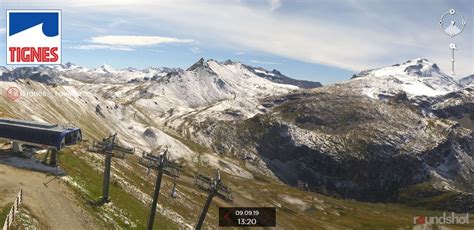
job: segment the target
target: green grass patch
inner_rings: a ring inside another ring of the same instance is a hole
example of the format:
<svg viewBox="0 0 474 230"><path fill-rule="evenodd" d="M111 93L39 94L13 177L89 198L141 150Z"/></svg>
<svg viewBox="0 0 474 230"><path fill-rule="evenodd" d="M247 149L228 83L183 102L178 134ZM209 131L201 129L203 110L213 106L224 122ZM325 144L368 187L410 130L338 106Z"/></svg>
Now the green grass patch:
<svg viewBox="0 0 474 230"><path fill-rule="evenodd" d="M73 180L77 182L86 191L85 193L76 188L83 200L87 209L102 222L100 215L104 210L101 206L96 203L101 199L102 191L102 185L103 179L102 174L93 169L94 168L70 150L64 150L59 156L61 166ZM123 212L120 214L127 217L137 225L133 228L119 216L108 214L120 227L125 229L145 229L149 212L149 207L141 202L132 195L124 190L116 183L111 180L109 194L110 194L111 202ZM157 213L155 221L155 229L176 229L179 227L176 224L167 218Z"/></svg>
<svg viewBox="0 0 474 230"><path fill-rule="evenodd" d="M1 224L0 226L3 226L5 220L10 210L13 203L8 203L7 205L1 208L0 209L0 224Z"/></svg>

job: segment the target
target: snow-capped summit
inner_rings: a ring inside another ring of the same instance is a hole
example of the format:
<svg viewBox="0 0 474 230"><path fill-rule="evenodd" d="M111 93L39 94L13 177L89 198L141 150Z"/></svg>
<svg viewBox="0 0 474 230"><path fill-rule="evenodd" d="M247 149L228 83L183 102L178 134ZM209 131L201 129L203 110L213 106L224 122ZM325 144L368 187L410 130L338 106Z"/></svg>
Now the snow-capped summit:
<svg viewBox="0 0 474 230"><path fill-rule="evenodd" d="M446 94L463 88L453 78L441 71L437 65L425 59L417 58L406 62L402 64L398 64L388 67L363 71L358 74L353 76L351 80L342 84L352 84L355 90L359 90L371 97L376 98L382 98L388 96L392 96L403 91L409 96L418 96L422 95L429 96L436 96Z"/></svg>
<svg viewBox="0 0 474 230"><path fill-rule="evenodd" d="M116 71L115 70L112 66L105 64L103 64L103 65L96 69L96 72L108 73L112 73Z"/></svg>
<svg viewBox="0 0 474 230"><path fill-rule="evenodd" d="M232 110L240 116L244 116L249 117L259 112L256 106L258 100L267 96L284 94L298 89L298 87L287 84L278 84L258 76L250 71L240 63L226 64L213 60L208 60L200 59L185 71L176 71L170 72L158 80L147 83L147 94L136 91L126 93L137 95L135 99L137 106L142 106L155 114L160 114L172 109L175 116L193 109L201 108L193 115L206 117L213 114L220 119L226 118L222 111Z"/></svg>
<svg viewBox="0 0 474 230"><path fill-rule="evenodd" d="M197 62L187 69L185 71L196 72L198 76L212 75L216 75L216 74L210 67L208 62L214 60L205 61L204 58L200 58Z"/></svg>
<svg viewBox="0 0 474 230"><path fill-rule="evenodd" d="M361 72L353 77L354 78L370 76L381 77L391 75L408 75L418 77L423 77L444 76L448 76L441 72L439 68L436 64L429 61L427 59L417 58L418 59L409 60L402 64L397 64L387 67L376 69L366 70Z"/></svg>

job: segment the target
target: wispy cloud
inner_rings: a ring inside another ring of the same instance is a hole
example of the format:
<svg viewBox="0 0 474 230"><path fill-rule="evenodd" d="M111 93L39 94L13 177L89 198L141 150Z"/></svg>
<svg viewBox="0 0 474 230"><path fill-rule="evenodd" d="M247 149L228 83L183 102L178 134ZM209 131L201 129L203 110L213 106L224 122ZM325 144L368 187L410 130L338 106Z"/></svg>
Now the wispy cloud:
<svg viewBox="0 0 474 230"><path fill-rule="evenodd" d="M63 25L70 25L65 29L74 28L74 32L81 35L96 36L95 44L91 39L90 44L114 46L120 44L132 49L149 44L161 44L165 41L161 39L124 39L129 36L97 36L97 34L119 34L125 31L147 34L152 33L167 34L171 37L183 37L188 44L193 40L199 40L202 49L210 47L218 53L223 46L229 50L244 50L253 54L261 53L308 63L315 63L355 71L389 65L401 62L411 58L424 57L436 62L443 69L450 69L450 51L448 46L452 38L443 34L438 23L439 18L447 9L454 8L462 10L465 16L469 16L470 0L438 1L433 2L405 0L400 2L389 1L326 0L312 1L305 0L297 1L264 0L258 2L251 0L206 0L202 1L190 0L162 0L158 1L136 0L82 0L78 1L66 0L49 0L48 3L41 3L41 7L57 7L65 9ZM470 74L474 71L473 57L472 28L468 26L471 31L467 31L460 35L456 42L462 48L456 52L456 65L459 75ZM18 1L6 0L7 5L15 5L29 7L25 2L23 6ZM71 25L78 21L84 24L80 27ZM99 25L103 25L100 29L91 30ZM114 23L124 19L126 23ZM84 13L92 16L83 18ZM122 13L127 6L127 14ZM170 42L177 42L171 38Z"/></svg>
<svg viewBox="0 0 474 230"><path fill-rule="evenodd" d="M108 45L132 46L149 46L156 45L164 43L191 43L194 41L191 39L181 39L169 37L153 36L126 36L108 35L106 36L102 36L92 37L89 41L92 43Z"/></svg>
<svg viewBox="0 0 474 230"><path fill-rule="evenodd" d="M192 51L190 52L196 53L200 53L201 51L199 47L193 47L189 49Z"/></svg>
<svg viewBox="0 0 474 230"><path fill-rule="evenodd" d="M344 4L328 0L323 4L316 4L306 1L297 13L275 12L263 11L259 8L243 4L239 1L205 1L183 0L178 3L170 0L163 0L156 4L151 21L159 21L177 30L214 46L223 45L261 52L295 60L326 65L354 71L385 66L405 61L412 58L423 57L438 63L444 69L449 69L449 52L440 47L449 43L449 38L441 33L437 24L439 16L445 9L445 4L435 4L427 6L417 1L409 7L405 4L391 4L386 2L342 0ZM459 41L466 50L458 52L458 72L471 73L472 51L470 35ZM406 13L411 9L425 9L419 14ZM285 7L276 1L273 6ZM346 12L343 14L337 14L333 12ZM142 9L137 12L148 12ZM221 12L227 12L224 16Z"/></svg>
<svg viewBox="0 0 474 230"><path fill-rule="evenodd" d="M88 50L107 49L111 50L124 51L134 51L137 47L152 46L167 43L191 43L194 41L190 39L181 39L169 37L153 36L126 36L110 35L105 36L98 36L92 37L88 40L86 40L87 44L72 46L68 47L73 49ZM191 49L194 52L199 52L199 48L195 47ZM162 52L161 50L158 52Z"/></svg>
<svg viewBox="0 0 474 230"><path fill-rule="evenodd" d="M123 51L132 51L135 49L125 46L118 46L106 45L102 45L88 44L86 45L71 46L68 48L83 50L90 50L105 49Z"/></svg>
<svg viewBox="0 0 474 230"><path fill-rule="evenodd" d="M6 28L0 27L0 34L4 34L6 32Z"/></svg>
<svg viewBox="0 0 474 230"><path fill-rule="evenodd" d="M246 53L244 52L238 51L240 52L235 52L232 54L237 55L243 55Z"/></svg>
<svg viewBox="0 0 474 230"><path fill-rule="evenodd" d="M256 60L250 60L250 62L258 64L274 65L278 65L282 63L268 61Z"/></svg>
<svg viewBox="0 0 474 230"><path fill-rule="evenodd" d="M270 6L270 10L273 11L281 7L282 5L282 4L281 0L268 0Z"/></svg>

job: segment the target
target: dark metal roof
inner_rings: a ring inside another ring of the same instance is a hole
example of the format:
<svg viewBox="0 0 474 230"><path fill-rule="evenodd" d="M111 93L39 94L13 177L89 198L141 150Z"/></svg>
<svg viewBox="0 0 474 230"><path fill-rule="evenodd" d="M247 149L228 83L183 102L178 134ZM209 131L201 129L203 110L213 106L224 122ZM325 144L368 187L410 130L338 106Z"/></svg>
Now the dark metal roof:
<svg viewBox="0 0 474 230"><path fill-rule="evenodd" d="M11 119L0 119L0 138L16 141L30 143L47 147L54 147L58 149L62 148L61 144L68 138L74 138L73 142L77 141L77 137L81 138L81 130L76 127L66 127L55 124L39 123L40 122L27 121Z"/></svg>

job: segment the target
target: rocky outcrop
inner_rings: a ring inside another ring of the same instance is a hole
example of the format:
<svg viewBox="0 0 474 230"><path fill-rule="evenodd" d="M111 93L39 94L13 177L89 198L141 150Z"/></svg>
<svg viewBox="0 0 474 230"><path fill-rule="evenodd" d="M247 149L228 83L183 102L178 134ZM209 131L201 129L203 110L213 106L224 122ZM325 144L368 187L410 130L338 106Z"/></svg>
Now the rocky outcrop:
<svg viewBox="0 0 474 230"><path fill-rule="evenodd" d="M282 181L295 187L302 182L308 185L308 189L312 191L335 196L375 202L385 201L396 202L401 190L422 183L445 184L444 188L438 188L442 192L454 191L468 194L474 192L474 132L459 126L455 122L438 118L425 116L420 108L408 103L405 96L400 95L398 100L386 102L365 97L343 90L334 91L327 89L313 93L293 94L269 99L263 102L271 112L240 122L218 123L206 134L214 139L213 147L222 154L244 154L255 154L261 161L264 169L269 169ZM240 151L234 151L241 146Z"/></svg>

